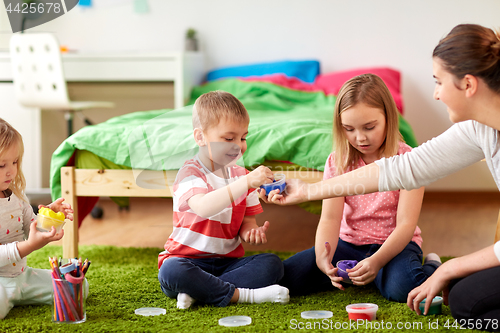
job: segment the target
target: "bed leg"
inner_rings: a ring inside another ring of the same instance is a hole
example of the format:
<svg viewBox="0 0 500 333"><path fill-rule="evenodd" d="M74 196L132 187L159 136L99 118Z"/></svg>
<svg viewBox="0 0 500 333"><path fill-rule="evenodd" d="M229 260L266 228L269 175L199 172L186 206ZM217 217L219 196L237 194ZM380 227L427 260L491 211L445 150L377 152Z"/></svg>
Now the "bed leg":
<svg viewBox="0 0 500 333"><path fill-rule="evenodd" d="M74 220L66 223L64 227L63 246L63 258L78 258L78 212L77 197L75 192L74 167L61 167L61 186L62 196L67 204L68 202L74 211Z"/></svg>

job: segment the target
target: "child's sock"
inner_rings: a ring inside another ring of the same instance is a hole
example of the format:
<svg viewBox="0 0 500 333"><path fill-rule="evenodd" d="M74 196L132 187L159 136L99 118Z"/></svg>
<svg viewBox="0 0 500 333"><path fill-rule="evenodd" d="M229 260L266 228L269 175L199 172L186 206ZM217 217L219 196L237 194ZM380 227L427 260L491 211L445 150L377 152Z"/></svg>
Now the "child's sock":
<svg viewBox="0 0 500 333"><path fill-rule="evenodd" d="M187 309L191 307L195 300L187 294L185 293L179 293L177 297L177 308L182 309Z"/></svg>
<svg viewBox="0 0 500 333"><path fill-rule="evenodd" d="M289 301L289 293L288 289L279 285L272 285L270 286L256 289L238 288L239 292L239 296L238 303L255 303L274 302L278 302L286 305Z"/></svg>
<svg viewBox="0 0 500 333"><path fill-rule="evenodd" d="M431 262L435 263L438 267L442 264L440 257L435 253L429 253L425 258L424 260L424 264L431 263Z"/></svg>

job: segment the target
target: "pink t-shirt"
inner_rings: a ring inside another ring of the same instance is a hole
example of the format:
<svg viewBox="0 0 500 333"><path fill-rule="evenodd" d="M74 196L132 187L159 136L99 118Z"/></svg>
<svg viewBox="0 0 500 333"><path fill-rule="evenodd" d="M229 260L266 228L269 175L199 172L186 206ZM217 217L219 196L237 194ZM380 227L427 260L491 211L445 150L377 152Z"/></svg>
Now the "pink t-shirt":
<svg viewBox="0 0 500 333"><path fill-rule="evenodd" d="M399 199L399 190L395 191L381 192L345 197L345 201L342 222L341 220L340 238L345 241L355 245L378 244L382 244L394 230L396 226L397 211ZM326 162L323 180L337 176L334 153L331 153ZM422 245L421 231L417 225L412 240L420 246ZM411 151L411 147L400 141L398 155ZM360 158L358 162L357 168L361 167L366 165L364 161Z"/></svg>

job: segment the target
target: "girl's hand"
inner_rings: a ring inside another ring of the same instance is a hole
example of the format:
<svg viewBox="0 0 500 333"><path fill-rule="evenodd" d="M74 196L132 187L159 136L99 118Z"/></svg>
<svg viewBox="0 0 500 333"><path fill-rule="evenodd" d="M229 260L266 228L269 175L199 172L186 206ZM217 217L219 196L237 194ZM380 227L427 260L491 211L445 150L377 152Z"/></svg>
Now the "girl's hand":
<svg viewBox="0 0 500 333"><path fill-rule="evenodd" d="M64 230L59 231L61 232L56 233L56 229L52 226L50 232L41 232L36 229L37 221L31 223L29 235L27 242L31 251L30 252L37 250L43 247L49 243L55 241L60 240L64 234Z"/></svg>
<svg viewBox="0 0 500 333"><path fill-rule="evenodd" d="M73 221L73 215L74 211L73 210L69 204L65 203L63 198L59 198L52 203L46 206L42 205L39 205L38 208L46 207L49 208L55 212L62 212L65 214L65 218L70 220Z"/></svg>
<svg viewBox="0 0 500 333"><path fill-rule="evenodd" d="M365 285L371 283L376 277L381 267L371 256L359 262L354 268L346 270L350 278L354 285Z"/></svg>
<svg viewBox="0 0 500 333"><path fill-rule="evenodd" d="M266 233L268 229L270 224L269 221L266 221L263 226L251 229L246 232L243 237L243 240L248 243L252 245L256 245L263 244L267 243Z"/></svg>
<svg viewBox="0 0 500 333"><path fill-rule="evenodd" d="M307 194L307 184L301 180L297 179L286 179L286 187L284 193L277 193L280 191L278 189L274 190L267 194L264 189L259 189L259 195L262 200L267 203L271 203L281 205L290 205L308 201Z"/></svg>
<svg viewBox="0 0 500 333"><path fill-rule="evenodd" d="M274 179L274 175L271 170L267 167L261 165L246 176L247 178L247 182L248 188L258 188L263 184L268 183L272 183Z"/></svg>
<svg viewBox="0 0 500 333"><path fill-rule="evenodd" d="M450 281L443 277L441 266L421 285L413 290L408 294L407 303L411 310L416 312L419 316L421 313L419 306L420 302L424 299L427 299L425 305L424 314L427 314L431 305L432 301L440 292L444 290L448 291L448 286ZM447 292L446 294L446 304L447 302Z"/></svg>
<svg viewBox="0 0 500 333"><path fill-rule="evenodd" d="M325 244L325 249L322 253L317 259L316 262L318 267L323 273L329 277L333 286L339 289L344 290L344 288L340 282L344 279L338 276L337 273L338 269L332 265L331 261L333 256L330 256L331 249L331 245L327 242Z"/></svg>

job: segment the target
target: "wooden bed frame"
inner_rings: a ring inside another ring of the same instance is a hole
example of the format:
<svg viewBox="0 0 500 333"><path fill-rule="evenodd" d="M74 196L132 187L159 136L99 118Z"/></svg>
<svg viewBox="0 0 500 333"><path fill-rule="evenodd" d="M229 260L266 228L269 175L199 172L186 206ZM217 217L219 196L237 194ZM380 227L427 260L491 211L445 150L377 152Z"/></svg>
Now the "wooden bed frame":
<svg viewBox="0 0 500 333"><path fill-rule="evenodd" d="M65 234L63 238L63 258L70 258L78 257L78 245L79 241L78 230L78 210L77 197L81 196L94 197L108 196L113 197L173 197L170 189L176 177L177 171L122 170L108 169L77 169L71 165L71 167L61 167L61 185L62 197L73 207L74 213L74 219L72 223L66 223L64 227ZM298 178L310 183L321 181L323 177L323 172L317 171L275 171L284 174L288 178ZM140 174L140 179L139 184L144 185L144 187L137 185L136 179Z"/></svg>
<svg viewBox="0 0 500 333"><path fill-rule="evenodd" d="M62 197L73 207L74 213L74 219L72 223L66 223L64 228L65 232L63 239L63 258L71 258L78 257L78 211L77 196L99 197L101 196L122 197L173 197L170 189L175 179L177 171L120 170L106 169L102 170L94 169L77 169L74 167L61 167L61 183ZM278 171L285 174L287 178L298 178L310 183L321 181L323 177L323 173L319 171ZM499 213L494 241L496 242L500 240L500 211ZM136 177L141 174L140 183L151 188L144 188L136 184Z"/></svg>

